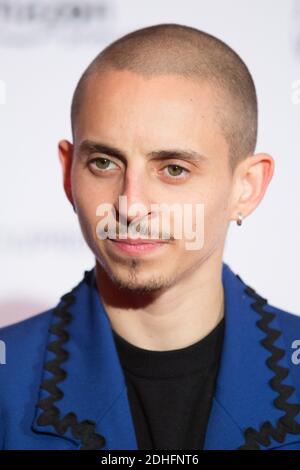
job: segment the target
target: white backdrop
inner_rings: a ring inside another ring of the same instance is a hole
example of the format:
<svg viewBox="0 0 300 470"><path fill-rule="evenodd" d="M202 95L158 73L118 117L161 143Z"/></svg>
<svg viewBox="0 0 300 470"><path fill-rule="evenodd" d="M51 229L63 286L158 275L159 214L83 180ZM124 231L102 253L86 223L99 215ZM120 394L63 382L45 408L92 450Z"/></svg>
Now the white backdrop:
<svg viewBox="0 0 300 470"><path fill-rule="evenodd" d="M224 259L245 281L274 305L300 315L299 287L300 243L300 176L299 141L300 109L300 0L148 0L41 1L0 1L0 157L1 161L0 182L0 311L0 324L5 325L37 313L56 304L60 297L80 280L85 270L93 266L94 260L82 237L76 215L64 195L57 149L57 141L64 137L71 139L69 113L71 97L78 78L91 60L107 43L133 29L163 22L173 22L195 26L219 37L233 47L246 62L255 79L259 102L259 136L257 150L270 153L275 159L275 173L264 200L239 228L233 221L229 231Z"/></svg>

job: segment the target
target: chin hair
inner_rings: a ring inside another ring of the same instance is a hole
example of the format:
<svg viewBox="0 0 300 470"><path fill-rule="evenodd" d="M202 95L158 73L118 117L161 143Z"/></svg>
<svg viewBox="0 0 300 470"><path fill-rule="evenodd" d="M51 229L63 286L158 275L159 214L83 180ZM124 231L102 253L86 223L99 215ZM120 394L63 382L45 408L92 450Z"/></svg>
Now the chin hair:
<svg viewBox="0 0 300 470"><path fill-rule="evenodd" d="M111 278L114 283L119 289L129 291L132 293L141 294L145 294L157 291L166 288L168 284L165 279L161 277L153 276L150 278L143 281L140 281L136 275L129 275L128 278L121 278L117 276L113 275Z"/></svg>
<svg viewBox="0 0 300 470"><path fill-rule="evenodd" d="M141 294L145 294L165 289L172 284L171 280L167 281L164 277L157 275L159 276L152 275L147 279L141 280L139 273L139 260L135 259L132 259L128 268L128 272L126 276L120 276L114 273L111 269L107 269L105 265L103 267L113 283L120 289L132 293Z"/></svg>

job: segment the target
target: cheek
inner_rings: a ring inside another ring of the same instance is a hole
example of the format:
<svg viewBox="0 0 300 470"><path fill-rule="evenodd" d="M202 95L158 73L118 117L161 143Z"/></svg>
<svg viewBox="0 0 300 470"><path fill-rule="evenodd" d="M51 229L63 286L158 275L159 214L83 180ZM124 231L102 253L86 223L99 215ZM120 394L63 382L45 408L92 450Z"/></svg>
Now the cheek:
<svg viewBox="0 0 300 470"><path fill-rule="evenodd" d="M75 168L72 175L72 194L78 210L77 209L78 216L91 222L96 220L97 217L96 212L98 206L104 202L109 202L107 191L104 185L99 186L99 181L87 172L88 170L79 168Z"/></svg>
<svg viewBox="0 0 300 470"><path fill-rule="evenodd" d="M84 219L86 223L92 223L96 218L96 209L99 203L97 198L91 191L87 191L86 188L77 187L75 193L73 193L77 208L77 214L80 219Z"/></svg>
<svg viewBox="0 0 300 470"><path fill-rule="evenodd" d="M203 182L201 193L197 199L199 204L202 204L202 211L199 211L198 219L193 215L194 229L196 231L197 221L200 221L202 233L204 237L204 246L215 244L223 239L227 229L229 209L228 207L229 203L230 185L221 178L219 179L214 177L209 179L205 184Z"/></svg>
<svg viewBox="0 0 300 470"><path fill-rule="evenodd" d="M97 219L96 210L99 203L99 195L92 190L88 185L84 184L84 181L80 178L75 178L72 191L74 200L76 205L76 210L79 224L84 237L89 246L94 243L93 241L96 237L96 229Z"/></svg>
<svg viewBox="0 0 300 470"><path fill-rule="evenodd" d="M227 190L223 192L218 192L214 193L209 201L206 205L205 216L205 240L208 244L213 243L224 239L227 229L228 223L228 195Z"/></svg>

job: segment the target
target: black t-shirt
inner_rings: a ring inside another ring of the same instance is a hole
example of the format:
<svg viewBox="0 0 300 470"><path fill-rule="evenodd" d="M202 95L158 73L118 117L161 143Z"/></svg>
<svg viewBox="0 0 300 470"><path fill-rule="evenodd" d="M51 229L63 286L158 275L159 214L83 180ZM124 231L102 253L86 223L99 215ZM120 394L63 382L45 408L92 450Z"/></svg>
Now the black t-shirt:
<svg viewBox="0 0 300 470"><path fill-rule="evenodd" d="M153 449L176 450L184 449L193 450L198 450L203 448L206 430L214 393L216 376L218 371L223 342L225 321L224 316L217 326L205 337L196 343L181 349L166 351L153 351L140 348L128 342L113 330L113 335L126 381L128 397L136 434L138 448L145 450Z"/></svg>

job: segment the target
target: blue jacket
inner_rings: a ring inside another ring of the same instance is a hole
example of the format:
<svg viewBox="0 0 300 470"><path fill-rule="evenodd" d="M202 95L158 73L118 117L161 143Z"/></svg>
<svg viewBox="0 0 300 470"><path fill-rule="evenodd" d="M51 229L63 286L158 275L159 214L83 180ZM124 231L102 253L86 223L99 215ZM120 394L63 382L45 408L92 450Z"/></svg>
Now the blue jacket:
<svg viewBox="0 0 300 470"><path fill-rule="evenodd" d="M6 364L0 365L0 449L77 449L134 450L138 449L132 417L130 411L125 381L114 342L109 318L104 309L94 283L95 270L86 271L83 280L70 292L64 295L56 307L26 320L0 330L0 339L6 343ZM222 278L225 297L225 333L220 367L206 433L204 449L267 449L290 450L300 449L300 365L294 359L293 341L300 339L300 317L272 306L229 268L228 264L223 263Z"/></svg>

